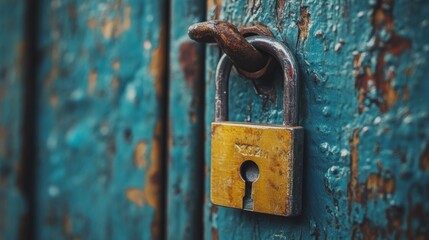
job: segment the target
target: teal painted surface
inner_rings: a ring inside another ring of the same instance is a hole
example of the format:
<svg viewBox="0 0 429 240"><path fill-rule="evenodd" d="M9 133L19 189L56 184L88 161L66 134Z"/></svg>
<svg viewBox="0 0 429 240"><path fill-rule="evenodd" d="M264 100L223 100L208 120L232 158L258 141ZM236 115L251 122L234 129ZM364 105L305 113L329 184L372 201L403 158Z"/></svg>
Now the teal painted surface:
<svg viewBox="0 0 429 240"><path fill-rule="evenodd" d="M36 226L38 239L64 239L68 238L91 239L159 239L162 235L162 179L161 162L163 122L162 118L164 91L164 57L165 42L164 1L139 1L135 0L121 1L54 1L42 0L39 4L40 15L38 45L40 60L37 81L39 88L37 138L38 159L37 180L37 209Z"/></svg>
<svg viewBox="0 0 429 240"><path fill-rule="evenodd" d="M294 52L299 63L301 80L301 124L305 129L305 139L303 201L303 213L301 217L283 218L213 206L209 202L209 175L205 179L205 239L331 239L335 238L380 239L391 238L429 239L429 124L429 88L427 70L429 66L429 16L429 3L425 1L388 0L354 1L228 1L213 7L208 18L217 18L229 21L239 26L262 22L269 27L277 38L283 40ZM251 83L233 73L230 89L230 119L236 121L268 122L281 123L281 90L264 98L255 94ZM214 112L214 85L215 69L220 55L216 47L209 45L206 58L206 165L210 168L210 126ZM280 89L281 80L277 74L275 86Z"/></svg>
<svg viewBox="0 0 429 240"><path fill-rule="evenodd" d="M18 238L20 229L22 230L24 217L27 211L22 188L22 124L23 120L21 115L23 107L23 72L24 64L23 60L24 50L24 15L25 5L24 1L7 0L0 2L0 51L1 55L0 60L0 239L14 239Z"/></svg>
<svg viewBox="0 0 429 240"><path fill-rule="evenodd" d="M202 203L203 187L204 143L203 136L204 78L203 71L204 61L202 56L203 50L202 46L190 40L187 34L187 28L193 23L202 21L205 16L205 1L188 0L184 1L178 0L172 0L171 4L169 64L170 68L169 79L169 102L168 137L169 153L167 167L168 171L167 192L167 218L166 223L168 239L202 239Z"/></svg>

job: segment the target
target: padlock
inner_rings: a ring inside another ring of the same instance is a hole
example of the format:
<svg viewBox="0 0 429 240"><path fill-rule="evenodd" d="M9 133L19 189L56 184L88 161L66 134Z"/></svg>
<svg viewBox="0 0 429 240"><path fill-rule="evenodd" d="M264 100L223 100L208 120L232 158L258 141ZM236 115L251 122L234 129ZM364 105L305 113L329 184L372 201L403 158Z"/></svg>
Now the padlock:
<svg viewBox="0 0 429 240"><path fill-rule="evenodd" d="M211 202L216 205L281 216L292 216L301 214L302 170L302 161L304 132L302 127L298 125L298 91L299 87L297 67L293 56L288 48L282 43L270 37L262 36L254 36L245 38L259 50L271 55L274 59L278 61L282 71L284 86L283 108L284 112L283 125L265 124L253 124L228 121L228 80L232 65L232 61L224 54L217 67L216 82L215 113L215 120L212 124L211 172Z"/></svg>

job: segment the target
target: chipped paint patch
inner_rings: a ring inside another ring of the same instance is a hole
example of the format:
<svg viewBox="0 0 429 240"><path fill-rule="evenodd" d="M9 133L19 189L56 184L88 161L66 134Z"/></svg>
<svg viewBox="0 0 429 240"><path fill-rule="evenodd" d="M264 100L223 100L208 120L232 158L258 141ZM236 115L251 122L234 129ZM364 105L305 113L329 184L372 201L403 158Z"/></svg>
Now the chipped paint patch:
<svg viewBox="0 0 429 240"><path fill-rule="evenodd" d="M154 135L152 140L151 159L151 164L146 174L145 182L146 182L145 188L144 188L146 199L149 205L152 206L155 211L155 217L152 223L152 233L155 238L157 238L160 236L161 226L161 203L160 199L161 191L161 181L162 181L160 173L161 169L161 160L160 156L161 146L161 139L162 127L161 122L157 122L155 129Z"/></svg>
<svg viewBox="0 0 429 240"><path fill-rule="evenodd" d="M393 194L395 190L395 179L393 178L386 178L382 177L378 174L370 174L367 179L365 186L365 190L368 198L370 199L374 199L383 198L388 194Z"/></svg>
<svg viewBox="0 0 429 240"><path fill-rule="evenodd" d="M397 34L394 30L393 1L385 1L379 0L375 6L372 18L372 25L374 29L373 37L373 44L369 52L365 53L367 58L373 57L377 62L361 66L362 61L356 62L356 56L354 62L356 77L356 88L359 93L359 112L362 113L369 105L363 101L369 100L369 104L376 104L379 108L381 112L385 113L394 105L398 98L398 94L393 86L396 76L395 68L386 59L391 55L396 58L400 57L402 53L411 49L411 42L407 39ZM374 95L373 90L375 89L376 95ZM385 39L387 35L389 39Z"/></svg>
<svg viewBox="0 0 429 240"><path fill-rule="evenodd" d="M116 60L116 62L115 60L112 64L112 66L116 73L117 72L118 72L120 68L120 62Z"/></svg>
<svg viewBox="0 0 429 240"><path fill-rule="evenodd" d="M310 14L308 10L308 6L302 6L300 9L300 15L298 23L298 32L299 40L303 42L304 41L307 39L309 32Z"/></svg>
<svg viewBox="0 0 429 240"><path fill-rule="evenodd" d="M89 73L88 82L87 92L89 95L93 95L96 85L97 79L97 72L93 70Z"/></svg>
<svg viewBox="0 0 429 240"><path fill-rule="evenodd" d="M90 18L87 22L87 26L92 29L94 29L96 27L97 23L95 18Z"/></svg>
<svg viewBox="0 0 429 240"><path fill-rule="evenodd" d="M155 89L158 97L159 99L162 95L163 83L163 79L165 75L165 63L164 65L165 57L165 45L164 43L166 38L165 27L162 27L160 31L159 46L153 51L152 55L152 59L150 65L150 72L151 74L154 78L154 83Z"/></svg>
<svg viewBox="0 0 429 240"><path fill-rule="evenodd" d="M56 94L52 94L49 99L49 102L52 107L57 107L58 105L59 100L57 95Z"/></svg>
<svg viewBox="0 0 429 240"><path fill-rule="evenodd" d="M145 203L145 195L143 190L135 188L131 188L126 191L126 195L127 199L136 205L140 207L144 205Z"/></svg>
<svg viewBox="0 0 429 240"><path fill-rule="evenodd" d="M143 189L133 188L128 189L126 192L127 199L129 200L138 206L142 206L146 204L152 207L155 211L155 216L152 223L152 233L155 238L160 235L161 207L160 197L161 193L161 179L160 170L161 164L160 153L161 147L160 143L161 133L161 124L162 123L158 122L155 128L154 136L152 140L152 146L150 158L150 164L147 170L145 180L145 185ZM140 142L136 148L136 153L139 152L142 156L146 150L147 146L145 142Z"/></svg>
<svg viewBox="0 0 429 240"><path fill-rule="evenodd" d="M425 171L429 171L429 144L428 144L425 149L423 153L420 158L420 169L424 170Z"/></svg>
<svg viewBox="0 0 429 240"><path fill-rule="evenodd" d="M45 81L45 85L49 86L50 85L52 84L55 79L59 76L59 71L58 67L57 67L54 65L48 75Z"/></svg>
<svg viewBox="0 0 429 240"><path fill-rule="evenodd" d="M135 148L134 159L134 165L139 168L145 168L147 164L146 158L145 158L147 147L147 143L144 141L142 141L138 143Z"/></svg>
<svg viewBox="0 0 429 240"><path fill-rule="evenodd" d="M178 61L183 72L185 80L189 88L194 90L196 85L197 81L202 81L199 78L200 74L201 66L199 59L196 43L194 42L186 41L181 44L179 50L179 57Z"/></svg>
<svg viewBox="0 0 429 240"><path fill-rule="evenodd" d="M71 218L67 210L64 215L63 224L63 230L65 235L67 235L71 234L73 227L73 223Z"/></svg>
<svg viewBox="0 0 429 240"><path fill-rule="evenodd" d="M350 214L352 203L353 200L357 202L361 202L361 193L359 188L358 177L359 158L358 145L360 141L359 132L358 128L353 131L353 135L349 143L351 151L350 158L350 181L348 187L348 200L349 214Z"/></svg>
<svg viewBox="0 0 429 240"><path fill-rule="evenodd" d="M126 6L122 15L123 18L121 22L121 17L122 16L118 15L112 20L104 20L102 24L102 32L104 37L108 39L112 38L113 37L117 38L121 35L131 27L131 10L132 10L130 6ZM93 24L92 22L91 25Z"/></svg>

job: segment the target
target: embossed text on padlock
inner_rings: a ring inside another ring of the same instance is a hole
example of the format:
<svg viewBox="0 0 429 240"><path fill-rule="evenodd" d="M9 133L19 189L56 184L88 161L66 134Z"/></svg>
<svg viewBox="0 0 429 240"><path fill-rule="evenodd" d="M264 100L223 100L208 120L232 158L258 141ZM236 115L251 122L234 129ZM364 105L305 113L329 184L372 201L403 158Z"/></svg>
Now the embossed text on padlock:
<svg viewBox="0 0 429 240"><path fill-rule="evenodd" d="M292 216L301 214L303 135L303 128L298 126L298 75L295 61L289 49L282 43L270 37L260 36L253 36L246 39L258 49L273 56L280 63L284 85L284 91L283 104L284 116L282 125L266 124L255 124L232 122L228 122L228 78L233 64L225 54L218 63L216 81L215 120L212 124L211 182L211 200L213 204L252 211L283 216Z"/></svg>

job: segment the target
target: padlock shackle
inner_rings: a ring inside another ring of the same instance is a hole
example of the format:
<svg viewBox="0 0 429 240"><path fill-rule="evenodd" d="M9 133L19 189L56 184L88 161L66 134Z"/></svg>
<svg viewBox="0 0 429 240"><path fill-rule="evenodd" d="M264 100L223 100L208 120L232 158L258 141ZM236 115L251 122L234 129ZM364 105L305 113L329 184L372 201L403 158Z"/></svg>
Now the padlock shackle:
<svg viewBox="0 0 429 240"><path fill-rule="evenodd" d="M298 92L299 86L297 65L294 57L289 48L279 41L271 37L263 36L252 36L246 38L249 42L259 50L272 55L278 62L282 70L284 92L283 95L283 108L284 110L283 125L292 126L298 126ZM228 121L228 101L229 103L228 85L230 72L233 65L233 63L225 53L221 58L218 64L216 74L216 84L215 107L215 122Z"/></svg>

